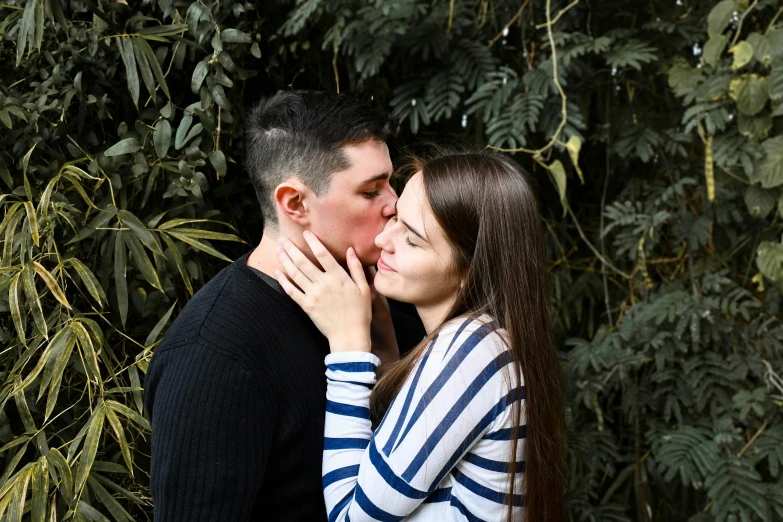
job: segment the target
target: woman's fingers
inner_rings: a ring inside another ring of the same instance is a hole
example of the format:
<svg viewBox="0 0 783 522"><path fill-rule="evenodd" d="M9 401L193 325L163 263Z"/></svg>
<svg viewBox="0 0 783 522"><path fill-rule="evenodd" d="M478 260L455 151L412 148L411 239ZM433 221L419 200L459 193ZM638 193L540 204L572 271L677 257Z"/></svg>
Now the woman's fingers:
<svg viewBox="0 0 783 522"><path fill-rule="evenodd" d="M280 243L285 252L291 260L310 281L315 281L320 275L322 273L320 269L313 264L299 249L296 245L286 238L281 238Z"/></svg>
<svg viewBox="0 0 783 522"><path fill-rule="evenodd" d="M287 276L280 271L276 269L276 278L285 292L301 307L304 305L305 295L295 286L290 282Z"/></svg>
<svg viewBox="0 0 783 522"><path fill-rule="evenodd" d="M337 273L343 270L331 254L315 235L309 231L304 231L303 236L315 257L316 257L325 271Z"/></svg>
<svg viewBox="0 0 783 522"><path fill-rule="evenodd" d="M350 274L353 281L362 293L369 292L369 286L366 279L364 269L353 248L352 247L347 250L346 259Z"/></svg>
<svg viewBox="0 0 783 522"><path fill-rule="evenodd" d="M288 252L281 247L278 247L276 251L278 257L291 280L301 289L306 292L308 287L312 282L299 268L292 260L289 255Z"/></svg>

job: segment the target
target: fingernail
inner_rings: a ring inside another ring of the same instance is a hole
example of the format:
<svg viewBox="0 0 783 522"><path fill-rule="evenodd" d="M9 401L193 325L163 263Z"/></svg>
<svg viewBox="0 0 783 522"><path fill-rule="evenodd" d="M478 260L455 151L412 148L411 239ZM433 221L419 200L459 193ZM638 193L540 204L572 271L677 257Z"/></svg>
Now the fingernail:
<svg viewBox="0 0 783 522"><path fill-rule="evenodd" d="M308 230L304 230L306 231L303 231L303 236L306 237L313 235L311 234L313 233Z"/></svg>
<svg viewBox="0 0 783 522"><path fill-rule="evenodd" d="M349 250L349 256L354 257L356 257L356 254L354 249L352 248L354 247L350 247Z"/></svg>

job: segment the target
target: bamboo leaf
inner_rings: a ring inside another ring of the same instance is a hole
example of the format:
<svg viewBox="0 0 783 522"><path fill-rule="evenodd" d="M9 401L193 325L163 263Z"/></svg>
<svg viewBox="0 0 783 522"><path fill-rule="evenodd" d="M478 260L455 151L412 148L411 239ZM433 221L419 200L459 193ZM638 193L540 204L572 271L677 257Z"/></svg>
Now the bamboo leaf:
<svg viewBox="0 0 783 522"><path fill-rule="evenodd" d="M97 473L92 473L88 479L88 481L92 479L116 491L122 495L129 500L139 505L143 505L143 503L138 497L128 490L123 488L114 482L107 478Z"/></svg>
<svg viewBox="0 0 783 522"><path fill-rule="evenodd" d="M54 20L58 23L60 28L65 32L66 36L69 34L70 25L68 23L65 17L59 0L46 0L50 12L53 16Z"/></svg>
<svg viewBox="0 0 783 522"><path fill-rule="evenodd" d="M122 325L125 326L128 310L128 292L126 276L126 267L127 263L126 254L126 249L123 231L117 231L115 234L114 257L114 278L120 316Z"/></svg>
<svg viewBox="0 0 783 522"><path fill-rule="evenodd" d="M22 269L21 274L27 304L33 316L35 326L42 335L48 339L48 327L44 318L41 304L34 281L34 271L29 263Z"/></svg>
<svg viewBox="0 0 783 522"><path fill-rule="evenodd" d="M139 45L145 55L146 55L147 61L160 87L166 96L171 100L171 97L167 83L159 62L154 52L146 40L140 39Z"/></svg>
<svg viewBox="0 0 783 522"><path fill-rule="evenodd" d="M62 328L53 336L40 358L35 368L25 379L20 385L18 389L24 389L32 383L43 370L41 386L41 391L47 388L51 381L54 364L49 363L56 359L64 350L72 335L72 329L69 324ZM42 392L38 395L38 400L42 396Z"/></svg>
<svg viewBox="0 0 783 522"><path fill-rule="evenodd" d="M233 261L213 248L197 240L185 235L167 230L166 233L172 237L190 245L195 249L209 254L231 263Z"/></svg>
<svg viewBox="0 0 783 522"><path fill-rule="evenodd" d="M193 295L193 290L189 275L186 268L181 254L176 244L166 234L162 234L161 237L168 246L178 270L188 291L189 295Z"/></svg>
<svg viewBox="0 0 783 522"><path fill-rule="evenodd" d="M9 189L14 189L13 179L11 175L8 167L4 160L0 156L0 178L5 182Z"/></svg>
<svg viewBox="0 0 783 522"><path fill-rule="evenodd" d="M19 288L18 288L21 271L13 278L9 288L9 306L11 311L12 319L17 331L17 333L22 344L26 344L25 326L24 328L22 317L19 300Z"/></svg>
<svg viewBox="0 0 783 522"><path fill-rule="evenodd" d="M32 493L31 497L32 503L31 514L32 518L32 522L45 522L47 509L48 483L49 476L48 469L48 462L45 456L41 456L33 468L32 475Z"/></svg>
<svg viewBox="0 0 783 522"><path fill-rule="evenodd" d="M181 34L187 31L187 24L173 24L169 25L165 25L142 28L136 31L139 34L143 35L172 36Z"/></svg>
<svg viewBox="0 0 783 522"><path fill-rule="evenodd" d="M117 214L118 210L116 206L109 204L105 210L101 210L89 223L80 229L76 236L75 236L65 244L69 245L91 236L97 229L102 228Z"/></svg>
<svg viewBox="0 0 783 522"><path fill-rule="evenodd" d="M49 391L46 404L44 417L47 421L56 404L64 371L68 363L74 346L76 342L75 337L70 336L67 343L65 343L63 351L59 355L54 361L51 374L51 382L49 385Z"/></svg>
<svg viewBox="0 0 783 522"><path fill-rule="evenodd" d="M21 473L14 486L12 495L12 499L8 509L7 518L7 522L21 522L27 496L27 489L32 473L32 465L30 464L28 468L22 473Z"/></svg>
<svg viewBox="0 0 783 522"><path fill-rule="evenodd" d="M18 67L24 55L24 52L29 41L32 48L32 36L34 29L35 15L34 11L35 7L35 1L28 1L26 4L19 28L19 31L17 39L17 55L16 64Z"/></svg>
<svg viewBox="0 0 783 522"><path fill-rule="evenodd" d="M131 43L129 37L118 37L116 41L119 49L122 60L125 66L128 89L132 100L135 106L138 107L140 92L139 80L136 66L136 62Z"/></svg>
<svg viewBox="0 0 783 522"><path fill-rule="evenodd" d="M134 264L148 282L154 287L163 291L161 283L149 257L144 250L138 238L132 234L125 234L125 240L126 244L131 254Z"/></svg>
<svg viewBox="0 0 783 522"><path fill-rule="evenodd" d="M78 501L77 509L78 513L79 513L88 519L94 522L111 522L108 518L99 511L82 500Z"/></svg>
<svg viewBox="0 0 783 522"><path fill-rule="evenodd" d="M33 205L32 201L27 201L23 203L27 216L27 220L33 242L38 248L40 240L38 229L37 214Z"/></svg>
<svg viewBox="0 0 783 522"><path fill-rule="evenodd" d="M141 74L141 77L154 103L156 103L156 86L147 56L139 43L145 41L140 37L130 37L130 40L137 65Z"/></svg>
<svg viewBox="0 0 783 522"><path fill-rule="evenodd" d="M130 450L125 434L124 430L115 412L109 408L106 408L105 413L117 441L120 447L121 453L129 471L132 477L133 475L133 468Z"/></svg>
<svg viewBox="0 0 783 522"><path fill-rule="evenodd" d="M199 239L220 240L240 242L244 240L233 234L221 233L213 231L181 227L183 228L172 228L167 230L168 232L181 234L193 238Z"/></svg>
<svg viewBox="0 0 783 522"><path fill-rule="evenodd" d="M80 460L75 482L75 490L78 492L82 490L92 467L96 455L103 431L103 427L105 418L105 407L102 403L100 406L95 408L89 421L89 427L86 434L84 442L84 446Z"/></svg>
<svg viewBox="0 0 783 522"><path fill-rule="evenodd" d="M103 306L103 304L107 299L103 289L90 269L79 260L75 258L71 258L66 261L72 265L75 269L82 282L83 282L91 296L97 301L100 306Z"/></svg>
<svg viewBox="0 0 783 522"><path fill-rule="evenodd" d="M5 494L12 488L14 487L8 479L14 472L21 459L27 451L27 442L17 450L17 451L14 457L8 462L7 462L5 471L2 477L0 477L0 486L2 489L0 493ZM17 481L23 476L27 468L31 467L33 463L30 463L17 473L16 476Z"/></svg>
<svg viewBox="0 0 783 522"><path fill-rule="evenodd" d="M137 366L134 364L128 367L128 371L131 383L133 388L132 393L136 408L141 414L143 411L143 398L141 384ZM150 344L145 342L145 346Z"/></svg>
<svg viewBox="0 0 783 522"><path fill-rule="evenodd" d="M63 305L69 309L71 308L64 293L52 274L45 269L41 264L36 261L33 261L33 268L44 281L54 297Z"/></svg>
<svg viewBox="0 0 783 522"><path fill-rule="evenodd" d="M72 324L73 331L76 337L79 347L81 348L83 359L85 363L85 369L90 373L89 377L94 383L101 383L101 375L97 357L97 353L87 330L83 324L79 320L75 320Z"/></svg>
<svg viewBox="0 0 783 522"><path fill-rule="evenodd" d="M23 180L25 191L26 196L29 202L32 202L33 199L32 192L27 176L27 172L32 153L36 147L37 143L30 148L23 158L22 162L23 172Z"/></svg>
<svg viewBox="0 0 783 522"><path fill-rule="evenodd" d="M151 231L133 214L125 210L120 210L118 214L122 223L130 229L144 244L148 248L154 252L162 255L162 250L160 245Z"/></svg>
<svg viewBox="0 0 783 522"><path fill-rule="evenodd" d="M198 219L176 218L168 221L162 225L157 228L160 230L164 230L179 226L184 224L208 222L230 226L229 224L224 222L207 219Z"/></svg>
<svg viewBox="0 0 783 522"><path fill-rule="evenodd" d="M105 405L121 415L136 423L141 428L147 431L151 431L151 427L148 421L138 413L121 403L111 400L105 401Z"/></svg>
<svg viewBox="0 0 783 522"><path fill-rule="evenodd" d="M61 453L55 448L53 448L45 455L50 464L56 469L60 479L57 490L59 490L65 500L69 502L74 496L72 473L70 466Z"/></svg>
<svg viewBox="0 0 783 522"><path fill-rule="evenodd" d="M156 340L158 336L167 323L176 305L176 301L168 310L158 322L147 337L144 343L145 346L151 346Z"/></svg>
<svg viewBox="0 0 783 522"><path fill-rule="evenodd" d="M94 493L96 497L117 522L131 522L134 520L130 515L108 491L96 480L91 475L88 479L88 483L90 488Z"/></svg>

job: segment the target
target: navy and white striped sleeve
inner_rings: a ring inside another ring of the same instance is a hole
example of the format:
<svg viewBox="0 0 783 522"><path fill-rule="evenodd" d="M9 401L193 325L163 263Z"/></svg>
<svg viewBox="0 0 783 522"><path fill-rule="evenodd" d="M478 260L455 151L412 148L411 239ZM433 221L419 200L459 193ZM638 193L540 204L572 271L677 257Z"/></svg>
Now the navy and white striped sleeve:
<svg viewBox="0 0 783 522"><path fill-rule="evenodd" d="M442 335L431 343L415 367L375 433L371 431L369 416L370 387L375 381L373 365L377 363L371 354L346 353L327 356L327 407L323 469L324 491L329 521L398 521L410 514L432 493L471 447L494 426L496 421L518 397L519 389L511 386L505 369L512 363L510 354L493 328L482 326L448 336Z"/></svg>

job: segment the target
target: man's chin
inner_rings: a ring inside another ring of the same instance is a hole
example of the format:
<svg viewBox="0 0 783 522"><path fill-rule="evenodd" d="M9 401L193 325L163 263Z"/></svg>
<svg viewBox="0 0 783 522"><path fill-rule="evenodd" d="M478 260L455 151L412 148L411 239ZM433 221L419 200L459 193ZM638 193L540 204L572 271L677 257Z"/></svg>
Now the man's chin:
<svg viewBox="0 0 783 522"><path fill-rule="evenodd" d="M367 267L376 265L380 257L380 251L370 251L372 252L357 253L358 256L363 266Z"/></svg>

